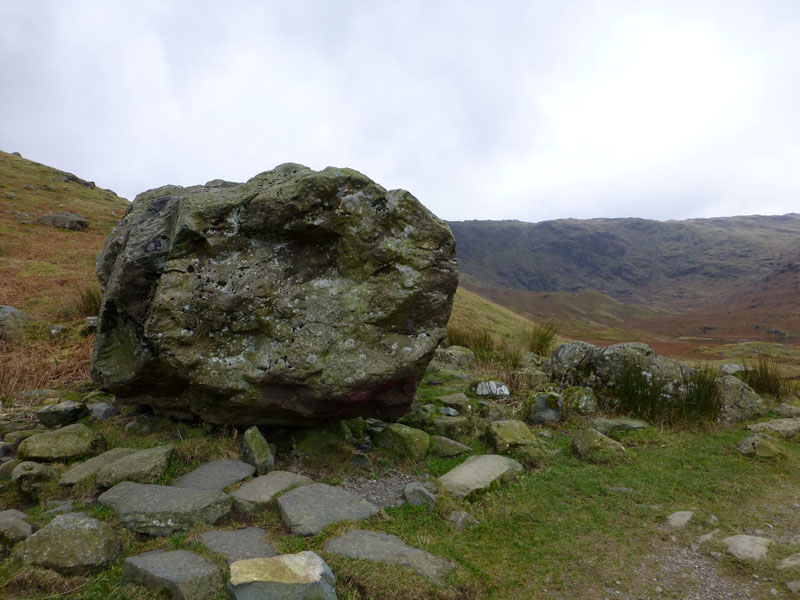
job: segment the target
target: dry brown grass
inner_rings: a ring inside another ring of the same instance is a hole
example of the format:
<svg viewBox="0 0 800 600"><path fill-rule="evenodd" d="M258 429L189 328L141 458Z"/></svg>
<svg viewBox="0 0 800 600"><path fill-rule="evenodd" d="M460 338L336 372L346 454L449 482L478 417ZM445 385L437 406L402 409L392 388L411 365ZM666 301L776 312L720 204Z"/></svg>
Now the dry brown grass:
<svg viewBox="0 0 800 600"><path fill-rule="evenodd" d="M66 597L86 586L87 578L80 576L63 576L51 570L32 567L25 567L14 575L0 587L0 596L9 599L24 599L29 598L33 595L47 594L47 598Z"/></svg>
<svg viewBox="0 0 800 600"><path fill-rule="evenodd" d="M89 366L94 336L91 336L69 344L59 340L36 342L23 346L10 341L0 342L0 400L2 400L2 412L26 407L21 393L26 390L67 386L89 378Z"/></svg>

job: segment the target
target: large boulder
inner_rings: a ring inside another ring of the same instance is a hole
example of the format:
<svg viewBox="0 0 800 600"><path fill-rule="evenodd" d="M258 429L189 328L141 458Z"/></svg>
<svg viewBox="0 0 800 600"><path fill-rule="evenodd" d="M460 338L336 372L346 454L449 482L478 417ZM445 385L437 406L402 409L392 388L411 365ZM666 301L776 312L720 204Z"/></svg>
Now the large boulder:
<svg viewBox="0 0 800 600"><path fill-rule="evenodd" d="M186 416L196 415L211 423L262 425L313 423L325 419L372 415L398 416L406 411L427 365L445 334L457 280L454 237L447 226L404 190L388 191L354 170L331 168L318 172L297 164L285 164L241 184L216 181L193 187L166 186L140 194L108 238L97 264L103 299L92 364L93 378L100 387L116 394L121 402L149 404L162 413Z"/></svg>
<svg viewBox="0 0 800 600"><path fill-rule="evenodd" d="M11 306L5 305L0 305L0 339L15 339L21 336L24 332L26 326L34 323L34 319L26 313Z"/></svg>

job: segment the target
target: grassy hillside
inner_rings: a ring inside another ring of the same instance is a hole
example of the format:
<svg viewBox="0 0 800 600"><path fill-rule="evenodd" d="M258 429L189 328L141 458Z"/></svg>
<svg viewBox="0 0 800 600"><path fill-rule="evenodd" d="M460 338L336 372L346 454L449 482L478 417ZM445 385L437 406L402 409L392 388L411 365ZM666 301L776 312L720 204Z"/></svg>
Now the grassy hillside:
<svg viewBox="0 0 800 600"><path fill-rule="evenodd" d="M94 261L112 227L127 209L128 203L111 191L99 188L61 171L0 151L0 304L11 305L41 319L52 321L68 321L76 316L73 306L87 286L95 285ZM74 212L88 218L91 223L85 232L62 230L36 223L37 217L56 211Z"/></svg>

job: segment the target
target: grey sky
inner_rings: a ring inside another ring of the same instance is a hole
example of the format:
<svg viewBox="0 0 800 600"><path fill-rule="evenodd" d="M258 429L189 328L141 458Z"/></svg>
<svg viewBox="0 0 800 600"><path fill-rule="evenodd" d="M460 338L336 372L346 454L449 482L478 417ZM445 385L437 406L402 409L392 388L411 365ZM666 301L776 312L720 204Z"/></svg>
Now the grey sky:
<svg viewBox="0 0 800 600"><path fill-rule="evenodd" d="M443 219L542 219L635 216L659 219L800 212L800 3L796 0L564 0L419 2L359 1L154 1L4 0L0 4L0 148L90 178L130 199L143 190L169 183L192 185L216 178L241 181L283 162L300 162L317 169L330 165L355 167L387 188L405 187Z"/></svg>

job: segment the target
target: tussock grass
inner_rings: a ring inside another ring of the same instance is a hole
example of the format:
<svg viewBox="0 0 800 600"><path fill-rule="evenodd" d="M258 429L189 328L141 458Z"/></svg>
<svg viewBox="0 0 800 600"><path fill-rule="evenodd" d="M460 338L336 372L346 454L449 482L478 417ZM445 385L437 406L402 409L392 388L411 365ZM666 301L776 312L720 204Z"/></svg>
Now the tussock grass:
<svg viewBox="0 0 800 600"><path fill-rule="evenodd" d="M523 330L523 338L528 350L542 356L550 356L552 352L558 332L558 325L553 322L550 322L539 325L534 325Z"/></svg>
<svg viewBox="0 0 800 600"><path fill-rule="evenodd" d="M759 354L754 362L743 361L744 370L739 373L740 378L758 393L771 395L778 399L790 396L797 389L797 385L791 385L782 367L768 355Z"/></svg>
<svg viewBox="0 0 800 600"><path fill-rule="evenodd" d="M89 317L99 315L102 297L98 286L95 284L83 288L78 291L78 295L74 302L74 312L80 317Z"/></svg>

